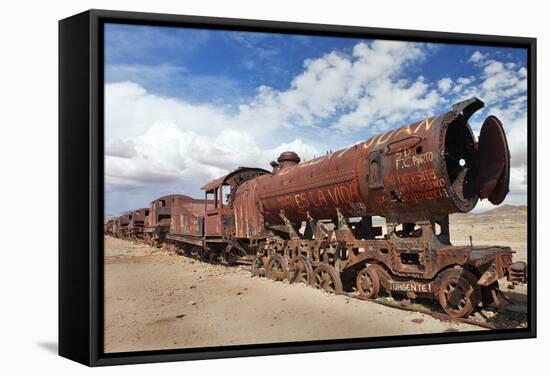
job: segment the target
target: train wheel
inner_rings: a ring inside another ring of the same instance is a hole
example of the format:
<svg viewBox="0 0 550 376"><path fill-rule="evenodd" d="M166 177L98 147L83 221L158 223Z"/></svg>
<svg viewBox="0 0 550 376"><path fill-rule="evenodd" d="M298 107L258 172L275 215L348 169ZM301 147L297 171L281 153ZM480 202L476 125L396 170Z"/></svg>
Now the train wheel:
<svg viewBox="0 0 550 376"><path fill-rule="evenodd" d="M304 283L307 285L311 285L313 278L313 268L311 262L304 256L295 256L292 260L293 268L292 275L290 281L292 283Z"/></svg>
<svg viewBox="0 0 550 376"><path fill-rule="evenodd" d="M266 261L266 256L262 256L256 255L252 263L251 270L251 276L256 277L266 277L266 265L265 259Z"/></svg>
<svg viewBox="0 0 550 376"><path fill-rule="evenodd" d="M358 274L356 278L356 287L358 292L360 296L367 298L376 298L380 289L380 283L379 278L377 273L374 269L367 266L362 270Z"/></svg>
<svg viewBox="0 0 550 376"><path fill-rule="evenodd" d="M277 254L270 257L266 270L266 274L267 278L277 281L283 281L287 279L289 274L288 267L287 263L283 256Z"/></svg>
<svg viewBox="0 0 550 376"><path fill-rule="evenodd" d="M442 281L438 293L438 299L441 306L445 312L455 318L466 317L471 314L475 307L479 304L480 294L479 287L475 282L475 277L465 270L461 269L449 269L442 277Z"/></svg>
<svg viewBox="0 0 550 376"><path fill-rule="evenodd" d="M316 288L325 290L325 291L334 293L339 294L343 292L342 284L339 273L333 266L325 264L321 264L313 271L314 277L314 283Z"/></svg>

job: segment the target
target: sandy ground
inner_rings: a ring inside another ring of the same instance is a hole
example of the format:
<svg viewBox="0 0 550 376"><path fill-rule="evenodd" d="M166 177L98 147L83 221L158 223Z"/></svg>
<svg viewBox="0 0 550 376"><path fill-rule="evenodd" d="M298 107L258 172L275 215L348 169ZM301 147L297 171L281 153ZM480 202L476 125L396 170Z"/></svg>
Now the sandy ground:
<svg viewBox="0 0 550 376"><path fill-rule="evenodd" d="M404 311L346 297L333 295L308 287L250 277L248 270L243 268L233 268L205 263L133 242L105 237L105 352L114 352L247 344L368 337L460 331L482 330L476 326L439 320L425 314ZM451 238L454 244L469 244L469 234L473 237L474 244L510 245L517 253L515 259L526 260L526 235L525 216L504 211L488 218L476 214L451 216ZM525 301L527 286L522 286L508 291L506 281L501 281L501 288L518 301ZM506 324L512 320L505 316Z"/></svg>
<svg viewBox="0 0 550 376"><path fill-rule="evenodd" d="M450 221L450 228L451 238L453 245L470 245L469 237L471 234L473 245L501 245L510 247L515 251L514 260L518 261L522 260L527 262L527 228L525 215L508 213L500 215L484 216L479 214L475 215L471 214L467 215L452 215Z"/></svg>
<svg viewBox="0 0 550 376"><path fill-rule="evenodd" d="M403 311L371 303L333 295L308 287L250 277L248 270L208 264L132 242L106 237L105 279L105 352L113 352L280 342L365 337L456 331L480 330L475 326L441 321L424 314Z"/></svg>

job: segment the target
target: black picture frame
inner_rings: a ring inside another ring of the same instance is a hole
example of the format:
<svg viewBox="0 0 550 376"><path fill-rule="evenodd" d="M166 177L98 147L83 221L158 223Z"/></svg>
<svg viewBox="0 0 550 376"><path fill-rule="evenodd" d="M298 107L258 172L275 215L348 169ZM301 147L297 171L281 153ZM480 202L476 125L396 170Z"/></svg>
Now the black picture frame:
<svg viewBox="0 0 550 376"><path fill-rule="evenodd" d="M536 39L532 38L467 34L283 22L99 10L90 10L59 21L59 355L90 366L265 355L436 344L528 338L536 337L536 80ZM527 48L528 58L528 257L529 289L528 294L529 324L527 329L502 330L475 332L397 336L374 338L282 343L262 345L233 346L104 354L103 349L103 182L103 26L105 22L114 23L179 26L198 28L315 35L360 37L460 44L468 44Z"/></svg>

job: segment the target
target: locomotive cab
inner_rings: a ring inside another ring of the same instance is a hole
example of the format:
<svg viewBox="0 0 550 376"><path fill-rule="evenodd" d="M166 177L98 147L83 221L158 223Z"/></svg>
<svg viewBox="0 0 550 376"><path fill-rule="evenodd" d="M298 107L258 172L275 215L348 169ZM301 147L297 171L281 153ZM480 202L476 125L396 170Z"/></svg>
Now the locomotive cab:
<svg viewBox="0 0 550 376"><path fill-rule="evenodd" d="M258 168L240 167L226 175L212 181L200 188L204 191L205 197L205 202L214 204L210 206L205 206L205 236L213 237L232 238L235 233L235 221L233 213L236 196L237 188L243 185L248 181L259 176L270 173L268 171Z"/></svg>
<svg viewBox="0 0 550 376"><path fill-rule="evenodd" d="M213 236L218 237L222 236L223 222L229 218L231 214L227 202L230 189L230 185L223 180L225 179L218 179L203 188L205 192L205 213L204 222L205 236ZM207 202L213 202L212 207L208 207Z"/></svg>

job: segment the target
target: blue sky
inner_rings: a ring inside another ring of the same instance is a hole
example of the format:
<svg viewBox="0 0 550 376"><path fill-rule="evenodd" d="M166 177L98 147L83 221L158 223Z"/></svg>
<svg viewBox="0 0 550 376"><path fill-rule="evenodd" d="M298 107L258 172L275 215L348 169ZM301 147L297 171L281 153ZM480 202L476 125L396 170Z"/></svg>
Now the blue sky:
<svg viewBox="0 0 550 376"><path fill-rule="evenodd" d="M176 95L191 101L211 101L213 97L229 103L253 97L258 86L267 85L280 90L288 87L290 82L303 68L303 62L307 59L318 57L335 48L344 51L350 51L356 41L342 38L326 38L290 35L173 28L153 28L149 26L115 25L106 25L106 40L105 57L107 68L107 81L135 80L153 92L163 95ZM154 66L162 65L175 68L169 79L160 83L148 82L146 78L124 72L117 72L116 65L135 65ZM197 89L196 84L205 84ZM193 91L184 90L193 86ZM221 79L223 87L218 86Z"/></svg>
<svg viewBox="0 0 550 376"><path fill-rule="evenodd" d="M525 203L526 140L526 50L519 49L456 45L384 42L362 39L274 34L129 25L107 24L105 30L107 214L145 205L151 199L165 193L184 192L198 197L201 183L241 165L256 165L263 168L282 149L292 147L307 159L366 139L376 133L449 110L452 103L476 94L488 106L471 120L472 126L478 132L481 121L491 112L502 119L511 142L513 179L509 203Z"/></svg>
<svg viewBox="0 0 550 376"><path fill-rule="evenodd" d="M334 50L349 54L357 43L372 41L365 39L276 34L144 26L136 25L107 24L105 34L106 82L132 81L138 83L152 93L167 96L176 96L192 102L207 102L218 101L222 103L235 104L253 97L259 86L266 85L278 90L288 89L293 78L303 71L304 61L321 57ZM453 79L475 75L479 72L474 65L467 63L472 54L478 51L494 59L501 59L526 67L526 51L522 49L463 45L431 44L425 61L408 67L402 74L423 75L428 80L437 80L447 76ZM148 68L157 69L157 74L143 75L142 71Z"/></svg>

